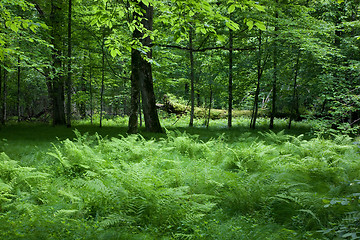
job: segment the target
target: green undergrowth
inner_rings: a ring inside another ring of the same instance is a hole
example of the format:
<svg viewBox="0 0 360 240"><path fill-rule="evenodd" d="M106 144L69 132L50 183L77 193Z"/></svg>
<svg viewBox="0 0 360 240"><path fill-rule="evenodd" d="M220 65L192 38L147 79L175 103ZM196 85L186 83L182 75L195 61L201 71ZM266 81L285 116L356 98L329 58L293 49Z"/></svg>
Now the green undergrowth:
<svg viewBox="0 0 360 240"><path fill-rule="evenodd" d="M358 239L359 225L359 182L360 164L359 147L354 139L342 135L330 140L318 138L306 138L302 135L289 135L285 131L241 132L235 136L225 131L217 135L208 131L215 137L209 138L172 129L154 138L138 135L127 136L121 135L104 137L98 134L85 134L75 130L71 139L65 138L65 132L60 139L37 146L33 150L23 149L27 154L14 154L12 140L2 140L0 159L0 239L255 239ZM47 139L52 139L50 133L44 133Z"/></svg>

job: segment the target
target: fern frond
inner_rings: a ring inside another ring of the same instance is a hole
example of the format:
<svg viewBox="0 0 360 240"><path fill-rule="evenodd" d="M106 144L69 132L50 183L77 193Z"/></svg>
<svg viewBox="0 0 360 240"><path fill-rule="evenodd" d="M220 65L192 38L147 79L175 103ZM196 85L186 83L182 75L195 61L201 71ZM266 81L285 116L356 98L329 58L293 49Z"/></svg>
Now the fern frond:
<svg viewBox="0 0 360 240"><path fill-rule="evenodd" d="M120 213L115 213L117 214L112 214L103 219L104 220L99 223L100 227L105 228L113 227L114 226L124 224L130 224L133 222L133 218L130 217L124 214Z"/></svg>
<svg viewBox="0 0 360 240"><path fill-rule="evenodd" d="M70 209L71 210L66 209L63 209L56 211L54 214L55 217L67 217L65 218L71 217L78 213L79 211L80 210Z"/></svg>

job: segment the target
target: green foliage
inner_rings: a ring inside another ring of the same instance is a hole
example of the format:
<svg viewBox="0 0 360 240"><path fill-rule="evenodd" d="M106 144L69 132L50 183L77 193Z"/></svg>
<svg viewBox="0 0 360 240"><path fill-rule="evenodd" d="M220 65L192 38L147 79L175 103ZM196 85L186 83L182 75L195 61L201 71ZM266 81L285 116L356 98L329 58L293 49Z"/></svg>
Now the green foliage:
<svg viewBox="0 0 360 240"><path fill-rule="evenodd" d="M37 160L36 168L30 166L32 162L25 158L21 161L11 160L4 152L0 156L0 237L7 239L203 239L325 239L332 236L349 236L356 231L359 186L357 181L360 170L358 148L349 137L340 136L332 140L291 136L282 131L254 135L250 132L239 134L231 139L226 133L204 140L203 136L177 131L170 131L156 139L147 139L139 135L104 138L99 135L81 134L76 130L74 139L58 141L42 155L33 155Z"/></svg>

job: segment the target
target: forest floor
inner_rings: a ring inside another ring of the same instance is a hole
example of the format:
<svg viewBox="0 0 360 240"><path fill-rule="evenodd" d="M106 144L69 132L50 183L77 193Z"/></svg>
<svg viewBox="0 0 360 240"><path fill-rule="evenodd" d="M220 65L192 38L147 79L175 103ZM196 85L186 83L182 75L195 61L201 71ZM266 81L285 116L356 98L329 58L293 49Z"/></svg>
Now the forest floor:
<svg viewBox="0 0 360 240"><path fill-rule="evenodd" d="M72 128L58 127L32 123L10 124L0 130L0 239L310 239L327 239L357 237L359 230L359 191L360 157L357 140L346 136L335 136L331 139L316 138L309 122L298 122L288 131L286 121L278 119L274 131L268 131L268 120L259 119L257 130L249 130L249 118L235 118L233 129L228 129L226 120L211 121L209 128L204 127L204 120L196 120L194 128L187 128L188 119L172 117L161 121L167 133L159 134L145 133L141 127L141 135L127 136L126 119L106 120L102 128L84 121L74 123Z"/></svg>

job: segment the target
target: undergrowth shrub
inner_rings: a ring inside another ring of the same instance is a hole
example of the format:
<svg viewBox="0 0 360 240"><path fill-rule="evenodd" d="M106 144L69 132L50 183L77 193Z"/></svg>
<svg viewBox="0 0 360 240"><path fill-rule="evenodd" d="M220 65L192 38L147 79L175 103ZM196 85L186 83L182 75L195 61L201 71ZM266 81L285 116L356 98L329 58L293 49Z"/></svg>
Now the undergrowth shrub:
<svg viewBox="0 0 360 240"><path fill-rule="evenodd" d="M354 182L360 172L358 148L350 138L339 137L334 140L314 139L304 140L302 136L294 137L281 133L267 132L257 139L246 133L230 144L224 135L203 142L196 136L171 130L165 138L147 140L138 135L108 139L76 132L76 139L56 142L43 160L46 165L37 169L21 166L18 161L12 160L4 154L0 154L0 237L13 236L12 239L230 239L325 239L325 235L340 236L355 232L358 219L356 209L359 199L356 191L343 182ZM344 227L352 227L350 231L343 231Z"/></svg>

